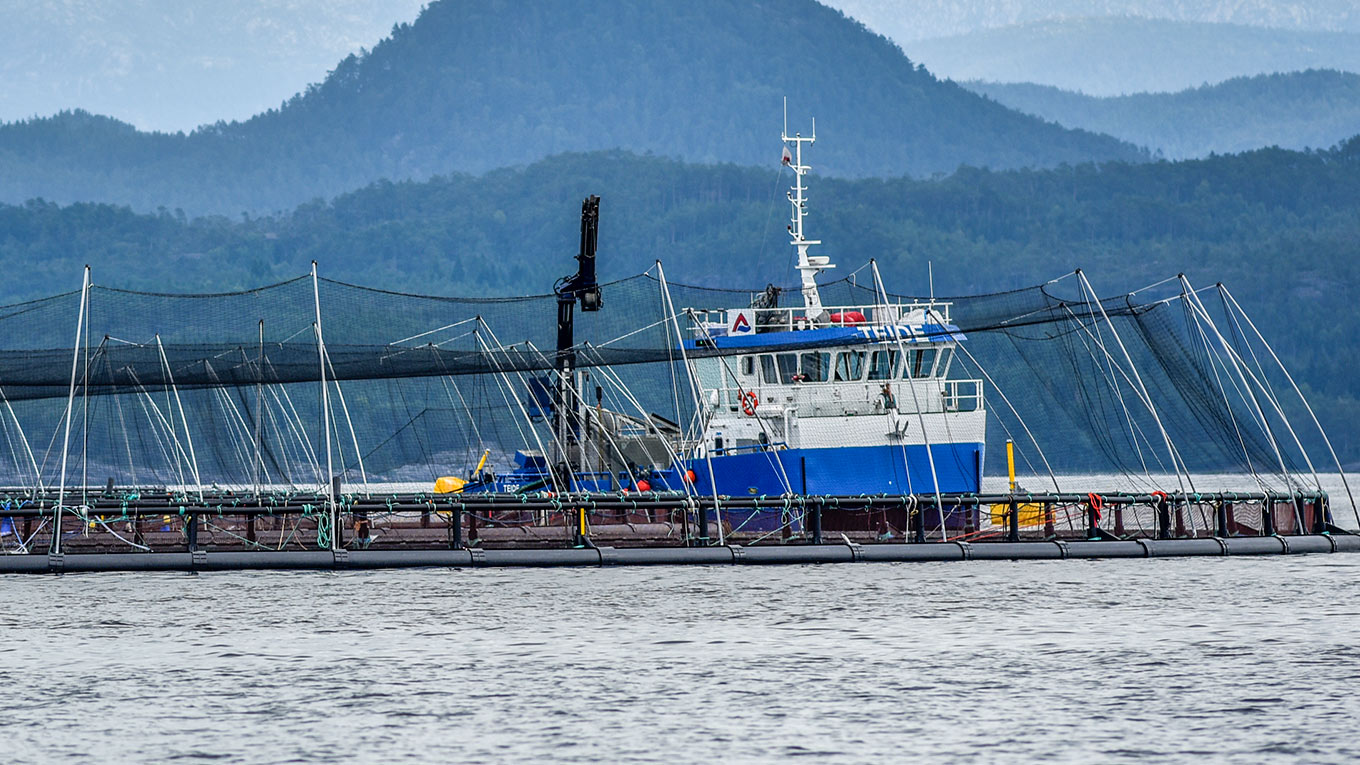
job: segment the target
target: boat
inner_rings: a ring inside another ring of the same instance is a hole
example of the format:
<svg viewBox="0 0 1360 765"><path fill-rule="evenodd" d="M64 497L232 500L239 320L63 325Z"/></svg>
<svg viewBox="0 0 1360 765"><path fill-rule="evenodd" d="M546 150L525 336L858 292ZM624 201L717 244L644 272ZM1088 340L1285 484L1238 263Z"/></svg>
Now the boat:
<svg viewBox="0 0 1360 765"><path fill-rule="evenodd" d="M810 254L822 242L806 236L808 166L802 152L815 141L815 122L812 136L782 132L783 162L793 171L788 229L801 285L796 305L779 305L780 290L768 289L743 306L717 309L691 308L682 312L691 319L690 336L683 341L685 352L699 357L689 362L700 402L702 433L688 448L687 468L696 476L694 488L703 495L749 496L976 493L980 491L985 447L986 407L982 380L951 378L954 355L966 338L951 321L949 302L901 302L891 300L875 267L873 275L878 300L870 304L824 306L816 277L835 266L828 256ZM759 530L784 521L777 517L747 522L746 529Z"/></svg>
<svg viewBox="0 0 1360 765"><path fill-rule="evenodd" d="M519 449L509 472L499 475L481 470L457 491L503 493L554 491L679 491L706 496L781 497L796 495L935 494L977 493L981 487L985 447L986 405L982 380L951 377L954 355L966 337L951 320L951 303L933 300L905 302L891 299L874 267L877 300L866 304L825 306L817 277L835 267L830 257L810 252L822 242L806 237L808 204L804 150L816 141L815 122L811 136L781 131L782 163L793 172L788 230L799 276L798 298L783 306L779 288L752 293L745 305L730 307L688 306L672 314L698 415L689 431L653 413L630 415L590 405L584 396L572 331L572 311L578 301L584 311L598 310L602 303L593 277L598 197L587 199L583 209L581 269L558 285L559 348L556 375L532 381L527 414L531 419L551 419L554 438L545 447ZM733 527L748 531L799 530L801 521L775 512L730 519ZM610 448L597 448L594 470L589 463L592 434L607 435ZM962 513L945 521L950 525L968 524Z"/></svg>

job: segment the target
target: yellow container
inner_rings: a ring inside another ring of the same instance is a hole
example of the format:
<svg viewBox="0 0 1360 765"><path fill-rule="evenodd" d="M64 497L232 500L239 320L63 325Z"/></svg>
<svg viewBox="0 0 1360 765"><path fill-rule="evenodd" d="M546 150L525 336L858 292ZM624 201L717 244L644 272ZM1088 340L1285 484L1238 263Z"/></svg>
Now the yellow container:
<svg viewBox="0 0 1360 765"><path fill-rule="evenodd" d="M1023 527L1042 526L1044 522L1044 514L1043 505L1036 503L1019 503L1018 508L1018 524ZM1008 524L1009 504L992 504L990 508L990 515L992 524L1002 526Z"/></svg>

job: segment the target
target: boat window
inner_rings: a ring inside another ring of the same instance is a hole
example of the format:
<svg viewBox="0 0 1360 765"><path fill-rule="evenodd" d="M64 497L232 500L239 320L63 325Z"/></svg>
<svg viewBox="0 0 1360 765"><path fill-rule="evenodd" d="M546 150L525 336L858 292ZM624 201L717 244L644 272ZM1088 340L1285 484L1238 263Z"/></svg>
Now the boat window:
<svg viewBox="0 0 1360 765"><path fill-rule="evenodd" d="M894 378L897 359L897 350L876 350L871 353L868 374L868 380L886 380Z"/></svg>
<svg viewBox="0 0 1360 765"><path fill-rule="evenodd" d="M783 354L778 354L775 358L778 373L777 380L778 384L791 384L798 375L798 358L796 354L788 353Z"/></svg>
<svg viewBox="0 0 1360 765"><path fill-rule="evenodd" d="M849 351L837 353L834 377L835 381L857 381L863 378L865 353L861 351Z"/></svg>
<svg viewBox="0 0 1360 765"><path fill-rule="evenodd" d="M777 385L780 381L773 355L762 355L760 358L763 383L769 385Z"/></svg>
<svg viewBox="0 0 1360 765"><path fill-rule="evenodd" d="M743 375L750 376L754 374L754 357L748 356L743 356L741 359L741 371Z"/></svg>
<svg viewBox="0 0 1360 765"><path fill-rule="evenodd" d="M939 357L936 368L936 376L941 377L946 377L953 357L953 349L950 347L946 347L939 350Z"/></svg>
<svg viewBox="0 0 1360 765"><path fill-rule="evenodd" d="M829 378L831 357L829 353L806 352L801 354L800 376L803 382L826 382Z"/></svg>
<svg viewBox="0 0 1360 765"><path fill-rule="evenodd" d="M930 377L933 371L936 354L936 348L911 349L907 353L908 364L902 377L921 378Z"/></svg>

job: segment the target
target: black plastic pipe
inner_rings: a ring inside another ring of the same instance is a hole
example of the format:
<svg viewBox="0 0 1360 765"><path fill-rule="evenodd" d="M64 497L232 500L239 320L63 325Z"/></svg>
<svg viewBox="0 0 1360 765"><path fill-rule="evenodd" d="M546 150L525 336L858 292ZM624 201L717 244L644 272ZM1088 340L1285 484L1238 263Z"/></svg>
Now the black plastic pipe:
<svg viewBox="0 0 1360 765"><path fill-rule="evenodd" d="M1056 541L975 543L948 542L913 545L864 545L852 544L765 546L747 547L733 546L618 549L606 547L545 550L486 550L482 549L222 552L110 553L0 556L0 574L135 571L337 570L424 567L457 568L510 567L593 567L613 565L760 565L867 562L937 562L975 560L1016 560L1285 555L1360 551L1360 535L1310 535L1293 537L1252 537L1114 541Z"/></svg>

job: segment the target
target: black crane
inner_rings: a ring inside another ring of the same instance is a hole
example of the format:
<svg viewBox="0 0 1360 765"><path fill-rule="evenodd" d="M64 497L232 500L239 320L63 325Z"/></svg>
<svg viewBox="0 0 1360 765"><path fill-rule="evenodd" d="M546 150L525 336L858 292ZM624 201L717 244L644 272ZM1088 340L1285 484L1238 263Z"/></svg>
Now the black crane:
<svg viewBox="0 0 1360 765"><path fill-rule="evenodd" d="M583 200L582 205L579 252L577 256L578 268L574 276L560 278L553 288L558 298L557 345L555 362L557 378L553 399L554 429L563 452L562 459L568 472L574 468L572 455L573 449L579 441L580 427L578 408L574 405L568 388L574 377L577 359L574 340L574 308L579 299L582 312L593 312L602 309L602 297L596 276L596 250L597 246L600 196L592 195Z"/></svg>

